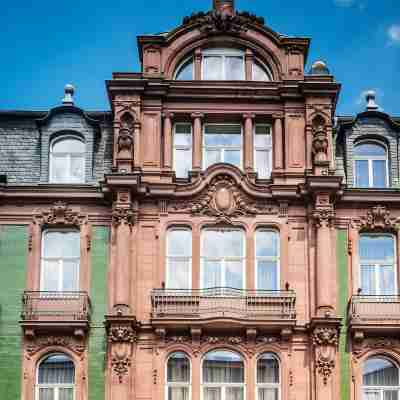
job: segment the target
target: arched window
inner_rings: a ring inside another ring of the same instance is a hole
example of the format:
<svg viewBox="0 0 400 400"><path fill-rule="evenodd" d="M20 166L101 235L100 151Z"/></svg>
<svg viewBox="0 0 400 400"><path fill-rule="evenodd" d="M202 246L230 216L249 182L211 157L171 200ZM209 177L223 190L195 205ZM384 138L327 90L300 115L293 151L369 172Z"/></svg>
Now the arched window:
<svg viewBox="0 0 400 400"><path fill-rule="evenodd" d="M243 359L240 355L234 352L226 350L219 350L208 353L203 360L202 373L203 400L244 400L244 380L245 372Z"/></svg>
<svg viewBox="0 0 400 400"><path fill-rule="evenodd" d="M50 183L84 183L85 179L85 145L83 141L76 137L72 136L64 136L57 139L52 142L50 148Z"/></svg>
<svg viewBox="0 0 400 400"><path fill-rule="evenodd" d="M70 291L79 291L79 276L80 254L80 233L77 231L58 231L51 230L43 232L42 239L41 274L41 278L40 291L57 291L61 292Z"/></svg>
<svg viewBox="0 0 400 400"><path fill-rule="evenodd" d="M167 259L166 266L167 270L166 277L166 287L170 289L191 289L192 247L192 237L191 230L187 228L172 228L168 230L167 239Z"/></svg>
<svg viewBox="0 0 400 400"><path fill-rule="evenodd" d="M179 66L175 75L175 80L193 80L194 78L194 67L193 58L188 58L190 59L186 60Z"/></svg>
<svg viewBox="0 0 400 400"><path fill-rule="evenodd" d="M261 290L277 290L280 288L279 253L280 252L279 245L279 233L275 231L266 229L258 229L256 232L256 238L255 242L256 248L256 289Z"/></svg>
<svg viewBox="0 0 400 400"><path fill-rule="evenodd" d="M40 364L38 370L37 377L36 400L74 400L75 384L75 370L73 362L67 355L61 354L53 354L45 358Z"/></svg>
<svg viewBox="0 0 400 400"><path fill-rule="evenodd" d="M280 396L280 372L279 361L275 355L271 353L264 353L259 358L257 362L257 400L279 400Z"/></svg>
<svg viewBox="0 0 400 400"><path fill-rule="evenodd" d="M396 262L395 239L393 235L389 234L361 234L359 242L360 275L362 294L368 295L394 295L396 292L396 282L397 278L396 267Z"/></svg>
<svg viewBox="0 0 400 400"><path fill-rule="evenodd" d="M264 66L260 63L256 61L255 61L252 66L252 80L255 81L272 81L272 75L270 71Z"/></svg>
<svg viewBox="0 0 400 400"><path fill-rule="evenodd" d="M375 357L367 360L363 366L363 384L362 391L364 400L398 400L399 396L399 372L398 368L394 363L383 357Z"/></svg>
<svg viewBox="0 0 400 400"><path fill-rule="evenodd" d="M201 288L222 288L226 287L231 288L241 289L245 288L244 275L245 245L244 232L239 229L207 229L202 232L201 260L202 264L201 269Z"/></svg>
<svg viewBox="0 0 400 400"><path fill-rule="evenodd" d="M167 389L167 400L190 400L190 391L191 373L190 362L188 358L185 353L179 352L174 352L169 358L167 362L167 377L166 381Z"/></svg>
<svg viewBox="0 0 400 400"><path fill-rule="evenodd" d="M389 180L388 177L388 166L387 151L384 146L376 142L371 141L369 142L362 142L354 147L355 179L355 186L362 188L383 188L388 187Z"/></svg>

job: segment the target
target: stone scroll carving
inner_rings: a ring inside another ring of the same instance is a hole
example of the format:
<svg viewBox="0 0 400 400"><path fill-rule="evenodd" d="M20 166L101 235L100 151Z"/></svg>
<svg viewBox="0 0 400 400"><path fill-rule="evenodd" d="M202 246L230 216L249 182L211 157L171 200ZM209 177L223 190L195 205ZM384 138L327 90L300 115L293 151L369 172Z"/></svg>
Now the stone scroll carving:
<svg viewBox="0 0 400 400"><path fill-rule="evenodd" d="M232 219L242 216L253 216L260 214L277 215L279 211L278 207L271 205L264 201L255 201L241 191L232 177L224 174L216 176L210 183L204 193L194 199L172 203L172 210L179 211L189 212L193 215L203 215L217 218L217 223L225 223L232 224Z"/></svg>
<svg viewBox="0 0 400 400"><path fill-rule="evenodd" d="M385 206L379 205L372 208L365 216L361 216L357 218L352 221L352 226L359 230L365 230L372 231L376 230L385 231L397 231L399 228L399 218L391 216L390 212Z"/></svg>
<svg viewBox="0 0 400 400"><path fill-rule="evenodd" d="M43 226L48 226L65 225L74 226L78 227L87 222L87 216L81 214L76 211L73 211L68 205L68 204L62 201L58 201L48 210L44 210L40 212L36 212L34 215L34 223Z"/></svg>

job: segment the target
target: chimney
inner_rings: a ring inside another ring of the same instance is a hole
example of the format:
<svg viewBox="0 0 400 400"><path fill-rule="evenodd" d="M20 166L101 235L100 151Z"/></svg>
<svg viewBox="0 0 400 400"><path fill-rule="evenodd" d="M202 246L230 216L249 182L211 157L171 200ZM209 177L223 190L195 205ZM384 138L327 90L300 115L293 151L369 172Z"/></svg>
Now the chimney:
<svg viewBox="0 0 400 400"><path fill-rule="evenodd" d="M213 0L213 9L222 13L223 14L233 15L235 11L235 9L234 0Z"/></svg>

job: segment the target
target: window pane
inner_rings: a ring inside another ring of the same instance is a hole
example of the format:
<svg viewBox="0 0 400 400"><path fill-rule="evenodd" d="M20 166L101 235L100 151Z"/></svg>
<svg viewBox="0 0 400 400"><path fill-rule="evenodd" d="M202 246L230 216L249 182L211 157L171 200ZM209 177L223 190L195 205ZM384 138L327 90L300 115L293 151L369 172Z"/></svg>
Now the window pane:
<svg viewBox="0 0 400 400"><path fill-rule="evenodd" d="M187 387L168 387L168 400L188 400L189 398L189 388Z"/></svg>
<svg viewBox="0 0 400 400"><path fill-rule="evenodd" d="M203 363L203 382L208 383L244 383L244 366L241 357L234 352L220 350L222 351L215 351L207 355Z"/></svg>
<svg viewBox="0 0 400 400"><path fill-rule="evenodd" d="M38 380L39 384L74 384L74 364L69 358L62 354L56 354L50 356L41 363L39 367Z"/></svg>
<svg viewBox="0 0 400 400"><path fill-rule="evenodd" d="M276 262L263 260L257 260L257 289L262 290L278 290L278 267Z"/></svg>
<svg viewBox="0 0 400 400"><path fill-rule="evenodd" d="M63 156L57 156L53 154L52 157L51 164L52 172L51 181L60 183L64 183L68 182L68 173L67 166L68 164L67 157Z"/></svg>
<svg viewBox="0 0 400 400"><path fill-rule="evenodd" d="M62 257L63 253L62 246L61 247L62 241L62 237L60 232L50 231L43 233L43 255L45 258Z"/></svg>
<svg viewBox="0 0 400 400"><path fill-rule="evenodd" d="M59 246L63 249L62 253L64 257L79 257L80 255L80 236L79 232L59 232L59 240L58 246Z"/></svg>
<svg viewBox="0 0 400 400"><path fill-rule="evenodd" d="M271 80L269 75L266 71L260 64L256 63L254 63L253 66L253 80L256 81L269 81Z"/></svg>
<svg viewBox="0 0 400 400"><path fill-rule="evenodd" d="M277 232L271 231L267 231L259 230L256 234L256 256L270 257L274 257L278 255L279 241L279 236Z"/></svg>
<svg viewBox="0 0 400 400"><path fill-rule="evenodd" d="M384 263L394 263L394 240L393 236L387 235L361 235L359 242L359 252L360 258L362 262L377 263L375 262Z"/></svg>
<svg viewBox="0 0 400 400"><path fill-rule="evenodd" d="M363 395L363 400L381 400L380 396L380 392L378 390L374 390L368 389L370 390L364 390Z"/></svg>
<svg viewBox="0 0 400 400"><path fill-rule="evenodd" d="M216 261L212 261L204 260L203 267L203 288L207 288L222 287L222 268L220 262Z"/></svg>
<svg viewBox="0 0 400 400"><path fill-rule="evenodd" d="M398 400L398 390L385 390L384 393L384 400Z"/></svg>
<svg viewBox="0 0 400 400"><path fill-rule="evenodd" d="M85 151L85 146L84 144L81 140L70 138L66 139L61 139L54 143L52 148L53 152L60 153L84 153Z"/></svg>
<svg viewBox="0 0 400 400"><path fill-rule="evenodd" d="M267 384L279 383L279 363L277 359L271 354L264 354L257 360L257 383L262 383L264 384L269 383Z"/></svg>
<svg viewBox="0 0 400 400"><path fill-rule="evenodd" d="M221 400L221 388L217 387L205 387L204 390L204 400Z"/></svg>
<svg viewBox="0 0 400 400"><path fill-rule="evenodd" d="M227 287L241 289L244 287L243 276L242 266L242 262L240 261L227 261L226 264L226 275L225 280L226 278L225 286Z"/></svg>
<svg viewBox="0 0 400 400"><path fill-rule="evenodd" d="M176 177L181 178L183 178L188 177L188 173L192 168L192 151L190 150L184 150L176 149L174 153L175 169Z"/></svg>
<svg viewBox="0 0 400 400"><path fill-rule="evenodd" d="M52 388L39 388L39 400L55 400L54 393L54 389Z"/></svg>
<svg viewBox="0 0 400 400"><path fill-rule="evenodd" d="M59 284L59 261L43 261L42 263L41 291L60 291Z"/></svg>
<svg viewBox="0 0 400 400"><path fill-rule="evenodd" d="M258 174L259 178L269 178L271 174L270 167L271 164L270 161L271 152L267 150L268 151L265 151L257 150L255 156L255 168Z"/></svg>
<svg viewBox="0 0 400 400"><path fill-rule="evenodd" d="M190 230L178 229L168 230L168 256L182 256L191 257L192 235Z"/></svg>
<svg viewBox="0 0 400 400"><path fill-rule="evenodd" d="M167 372L167 378L168 382L189 383L190 379L190 364L188 359L184 353L175 353L171 355L168 361Z"/></svg>
<svg viewBox="0 0 400 400"><path fill-rule="evenodd" d="M65 291L78 291L79 289L79 263L76 261L64 261L63 264L63 285L62 290Z"/></svg>
<svg viewBox="0 0 400 400"><path fill-rule="evenodd" d="M373 187L382 188L387 187L386 165L386 161L384 160L374 160L373 163Z"/></svg>
<svg viewBox="0 0 400 400"><path fill-rule="evenodd" d="M231 164L240 168L241 164L241 152L238 150L225 150L224 155L224 162L227 163Z"/></svg>
<svg viewBox="0 0 400 400"><path fill-rule="evenodd" d="M380 358L373 358L368 360L364 363L363 376L363 384L366 386L397 386L399 383L399 379L398 368L391 362L386 359Z"/></svg>
<svg viewBox="0 0 400 400"><path fill-rule="evenodd" d="M241 387L227 387L226 390L226 400L243 400L244 398L244 389Z"/></svg>
<svg viewBox="0 0 400 400"><path fill-rule="evenodd" d="M224 231L218 232L220 237L219 244L223 250L225 257L242 257L244 252L243 239L244 235L242 230L225 230Z"/></svg>
<svg viewBox="0 0 400 400"><path fill-rule="evenodd" d="M59 391L59 399L57 400L73 400L73 388L60 388Z"/></svg>
<svg viewBox="0 0 400 400"><path fill-rule="evenodd" d="M356 187L365 188L369 187L369 179L368 164L368 160L356 160L355 165L355 169L356 179L355 183Z"/></svg>
<svg viewBox="0 0 400 400"><path fill-rule="evenodd" d="M174 145L189 146L191 146L191 141L192 143L191 136L191 125L189 124L176 124L175 127Z"/></svg>
<svg viewBox="0 0 400 400"><path fill-rule="evenodd" d="M380 293L378 294L385 295L394 295L395 293L395 274L394 269L392 265L385 265L378 268Z"/></svg>
<svg viewBox="0 0 400 400"><path fill-rule="evenodd" d="M277 400L279 399L278 394L279 393L277 388L258 388L258 399L256 400Z"/></svg>
<svg viewBox="0 0 400 400"><path fill-rule="evenodd" d="M222 70L222 58L218 56L205 56L203 60L203 66L204 70L203 75L203 79L208 80L221 80L223 79Z"/></svg>
<svg viewBox="0 0 400 400"><path fill-rule="evenodd" d="M227 56L229 57L225 57L225 75L226 73L225 79L230 80L244 80L244 62L243 57L239 57Z"/></svg>
<svg viewBox="0 0 400 400"><path fill-rule="evenodd" d="M222 152L219 150L206 150L205 153L205 161L204 159L205 168L209 167L209 166L217 163L222 162Z"/></svg>
<svg viewBox="0 0 400 400"><path fill-rule="evenodd" d="M186 62L185 62L183 66L181 66L176 76L176 80L193 80L193 60L191 59Z"/></svg>
<svg viewBox="0 0 400 400"><path fill-rule="evenodd" d="M374 295L378 294L378 282L376 281L375 270L375 266L373 265L361 265L361 284L362 294L369 295Z"/></svg>
<svg viewBox="0 0 400 400"><path fill-rule="evenodd" d="M241 146L241 125L226 125L206 124L205 127L205 141L206 145L234 146Z"/></svg>
<svg viewBox="0 0 400 400"><path fill-rule="evenodd" d="M258 125L256 127L255 142L255 146L258 147L263 147L261 148L270 147L271 145L271 139L270 130L269 126L262 126Z"/></svg>
<svg viewBox="0 0 400 400"><path fill-rule="evenodd" d="M358 145L354 148L354 155L361 156L386 156L386 151L384 147L380 145L372 143L366 143Z"/></svg>
<svg viewBox="0 0 400 400"><path fill-rule="evenodd" d="M179 259L169 258L168 261L167 286L167 288L172 289L187 289L191 287L190 276L190 271L191 265L189 260L183 260Z"/></svg>
<svg viewBox="0 0 400 400"><path fill-rule="evenodd" d="M85 161L83 157L71 157L71 170L69 174L70 176L67 178L69 182L74 183L79 183L84 182L85 170L84 172L85 166Z"/></svg>

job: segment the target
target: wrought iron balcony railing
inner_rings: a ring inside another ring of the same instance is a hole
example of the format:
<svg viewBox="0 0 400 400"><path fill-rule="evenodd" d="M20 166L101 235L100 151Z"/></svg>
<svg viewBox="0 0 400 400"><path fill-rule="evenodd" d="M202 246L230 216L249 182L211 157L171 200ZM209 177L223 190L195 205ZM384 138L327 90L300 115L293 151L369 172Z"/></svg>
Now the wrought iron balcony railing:
<svg viewBox="0 0 400 400"><path fill-rule="evenodd" d="M188 290L168 289L156 289L152 291L152 315L153 319L187 319L230 318L234 318L254 320L296 320L295 301L295 291L242 290L230 288L211 288L209 289Z"/></svg>
<svg viewBox="0 0 400 400"><path fill-rule="evenodd" d="M377 321L383 321L387 322L400 321L400 295L354 295L351 299L349 310L349 319L351 323L363 323Z"/></svg>
<svg viewBox="0 0 400 400"><path fill-rule="evenodd" d="M40 322L53 321L61 322L65 321L86 322L90 321L91 307L89 297L87 292L83 292L33 291L25 291L22 298L22 308L21 319L24 321L36 321Z"/></svg>

